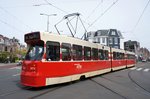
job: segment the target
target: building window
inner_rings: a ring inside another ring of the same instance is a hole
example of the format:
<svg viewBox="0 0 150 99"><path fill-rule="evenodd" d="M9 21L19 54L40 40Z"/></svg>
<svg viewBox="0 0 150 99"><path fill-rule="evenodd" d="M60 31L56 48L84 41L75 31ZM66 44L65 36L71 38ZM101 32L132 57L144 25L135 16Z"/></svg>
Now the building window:
<svg viewBox="0 0 150 99"><path fill-rule="evenodd" d="M91 33L89 33L88 32L87 37L91 37Z"/></svg>
<svg viewBox="0 0 150 99"><path fill-rule="evenodd" d="M119 49L119 46L113 46L113 48L115 48Z"/></svg>
<svg viewBox="0 0 150 99"><path fill-rule="evenodd" d="M105 38L102 38L102 43L105 43Z"/></svg>
<svg viewBox="0 0 150 99"><path fill-rule="evenodd" d="M109 44L113 44L113 38L109 38Z"/></svg>
<svg viewBox="0 0 150 99"><path fill-rule="evenodd" d="M7 51L7 47L5 47L5 51Z"/></svg>
<svg viewBox="0 0 150 99"><path fill-rule="evenodd" d="M117 44L118 44L118 38L114 38L114 43Z"/></svg>
<svg viewBox="0 0 150 99"><path fill-rule="evenodd" d="M60 59L60 44L61 43L57 42L48 41L46 44L46 56L48 61L59 61Z"/></svg>
<svg viewBox="0 0 150 99"><path fill-rule="evenodd" d="M82 60L82 46L77 45L73 45L73 54L72 52L73 56L73 60Z"/></svg>
<svg viewBox="0 0 150 99"><path fill-rule="evenodd" d="M71 44L66 43L62 43L62 49L61 47L62 55L62 59L63 61L67 61L71 60Z"/></svg>
<svg viewBox="0 0 150 99"><path fill-rule="evenodd" d="M116 35L116 32L114 31L112 31L111 35Z"/></svg>
<svg viewBox="0 0 150 99"><path fill-rule="evenodd" d="M102 43L101 42L100 40L102 39L98 38L98 43Z"/></svg>
<svg viewBox="0 0 150 99"><path fill-rule="evenodd" d="M89 47L84 47L84 60L91 60L91 48Z"/></svg>

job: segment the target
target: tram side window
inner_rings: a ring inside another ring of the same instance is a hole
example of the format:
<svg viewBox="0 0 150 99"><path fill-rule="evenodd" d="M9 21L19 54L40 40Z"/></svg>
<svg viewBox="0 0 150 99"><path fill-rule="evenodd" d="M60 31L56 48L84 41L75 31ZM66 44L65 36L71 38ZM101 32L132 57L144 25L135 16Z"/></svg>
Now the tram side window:
<svg viewBox="0 0 150 99"><path fill-rule="evenodd" d="M119 52L113 52L113 59L115 60L119 60L121 57Z"/></svg>
<svg viewBox="0 0 150 99"><path fill-rule="evenodd" d="M108 51L106 50L104 50L104 59L107 60L108 60Z"/></svg>
<svg viewBox="0 0 150 99"><path fill-rule="evenodd" d="M116 60L117 58L117 53L115 52L113 52L113 59Z"/></svg>
<svg viewBox="0 0 150 99"><path fill-rule="evenodd" d="M100 60L104 60L105 59L104 56L104 52L101 48L99 51L99 58Z"/></svg>
<svg viewBox="0 0 150 99"><path fill-rule="evenodd" d="M58 42L47 41L46 46L46 59L49 61L59 61L60 59L60 43Z"/></svg>
<svg viewBox="0 0 150 99"><path fill-rule="evenodd" d="M121 53L121 59L124 59L124 53Z"/></svg>
<svg viewBox="0 0 150 99"><path fill-rule="evenodd" d="M113 59L116 60L124 59L124 53L114 52L113 53Z"/></svg>
<svg viewBox="0 0 150 99"><path fill-rule="evenodd" d="M73 56L73 60L82 60L82 46L77 45L73 45L73 53L72 51Z"/></svg>
<svg viewBox="0 0 150 99"><path fill-rule="evenodd" d="M98 60L98 49L94 48L92 50L92 56L93 60Z"/></svg>
<svg viewBox="0 0 150 99"><path fill-rule="evenodd" d="M128 54L128 59L135 59L135 55Z"/></svg>
<svg viewBox="0 0 150 99"><path fill-rule="evenodd" d="M84 60L91 60L91 48L89 47L84 47Z"/></svg>
<svg viewBox="0 0 150 99"><path fill-rule="evenodd" d="M71 60L71 44L63 43L62 44L62 49L61 47L62 55L62 59L63 61L67 61Z"/></svg>

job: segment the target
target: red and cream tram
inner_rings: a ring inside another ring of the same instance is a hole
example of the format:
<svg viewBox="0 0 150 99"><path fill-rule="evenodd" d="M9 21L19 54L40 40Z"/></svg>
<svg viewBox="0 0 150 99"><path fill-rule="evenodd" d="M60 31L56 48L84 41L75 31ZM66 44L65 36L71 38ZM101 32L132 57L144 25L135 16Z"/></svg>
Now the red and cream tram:
<svg viewBox="0 0 150 99"><path fill-rule="evenodd" d="M77 80L83 77L85 78L101 74L112 71L117 70L128 67L135 66L135 57L134 53L119 49L111 48L107 46L102 45L95 43L91 43L87 41L76 38L70 37L64 35L60 35L51 33L43 32L35 32L31 33L25 34L25 42L27 43L28 51L22 65L21 78L21 83L26 86L38 87L68 82L72 81Z"/></svg>

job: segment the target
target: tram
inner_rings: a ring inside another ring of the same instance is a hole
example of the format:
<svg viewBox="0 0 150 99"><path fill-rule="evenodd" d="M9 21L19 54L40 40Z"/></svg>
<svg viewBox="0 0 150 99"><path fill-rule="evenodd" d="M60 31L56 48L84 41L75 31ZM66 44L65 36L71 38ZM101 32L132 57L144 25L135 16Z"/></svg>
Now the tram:
<svg viewBox="0 0 150 99"><path fill-rule="evenodd" d="M63 35L53 34L55 33L39 32L31 32L33 33L29 33L25 34L25 41L27 44L28 51L22 64L21 77L21 84L26 86L37 87L45 86L50 85L57 84L74 81L79 79L84 78L90 77L117 70L129 67L135 66L136 63L135 58L135 54L132 52L127 51L119 49L117 49L106 46L100 44L94 43L76 38Z"/></svg>

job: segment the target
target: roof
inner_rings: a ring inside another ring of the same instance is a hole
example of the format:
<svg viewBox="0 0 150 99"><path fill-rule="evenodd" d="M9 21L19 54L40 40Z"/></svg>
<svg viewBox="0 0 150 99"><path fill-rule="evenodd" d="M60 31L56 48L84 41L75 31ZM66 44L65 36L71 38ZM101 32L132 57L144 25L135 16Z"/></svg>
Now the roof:
<svg viewBox="0 0 150 99"><path fill-rule="evenodd" d="M108 36L109 34L109 30L97 30L95 36Z"/></svg>
<svg viewBox="0 0 150 99"><path fill-rule="evenodd" d="M116 29L105 29L101 30L98 30L94 32L93 31L88 33L94 33L94 36L110 36L110 32L112 31L116 31L117 32L117 36L122 39L123 39L123 37L121 33L121 32Z"/></svg>
<svg viewBox="0 0 150 99"><path fill-rule="evenodd" d="M124 38L121 33L122 32L118 31L118 34L121 39L125 39Z"/></svg>

